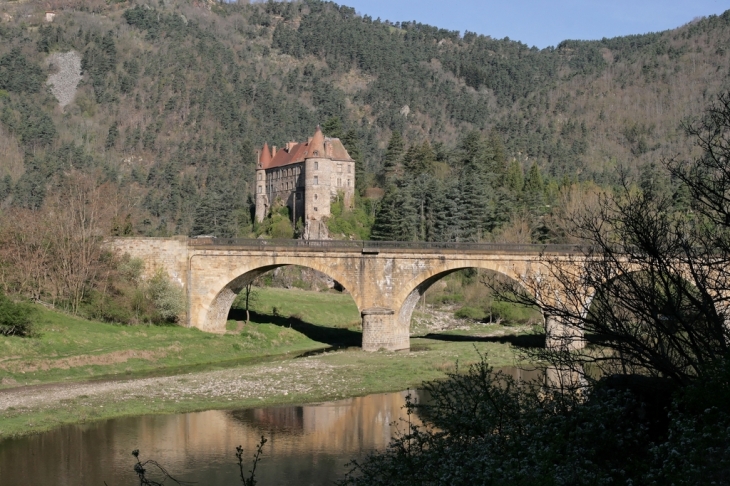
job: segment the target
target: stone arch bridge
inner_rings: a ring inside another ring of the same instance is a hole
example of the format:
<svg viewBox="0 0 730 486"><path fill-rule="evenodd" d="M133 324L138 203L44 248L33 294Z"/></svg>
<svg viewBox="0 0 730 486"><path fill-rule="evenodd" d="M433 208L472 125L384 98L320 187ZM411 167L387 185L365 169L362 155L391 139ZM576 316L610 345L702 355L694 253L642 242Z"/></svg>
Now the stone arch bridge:
<svg viewBox="0 0 730 486"><path fill-rule="evenodd" d="M169 238L112 238L108 243L114 251L142 259L145 263L145 274L149 276L161 270L185 289L187 297L186 325L215 333L225 333L226 318L234 298L249 282L266 272L281 266L298 265L315 269L331 277L349 291L362 316L362 348L367 351L408 349L411 315L419 299L432 284L452 272L467 268L489 269L522 283L530 280L549 279L551 274L544 261L560 259L580 265L581 253L577 247L570 245L534 245L398 242L287 240L259 240L173 237ZM547 346L555 345L569 328L546 315ZM582 340L578 337L571 346L582 346Z"/></svg>

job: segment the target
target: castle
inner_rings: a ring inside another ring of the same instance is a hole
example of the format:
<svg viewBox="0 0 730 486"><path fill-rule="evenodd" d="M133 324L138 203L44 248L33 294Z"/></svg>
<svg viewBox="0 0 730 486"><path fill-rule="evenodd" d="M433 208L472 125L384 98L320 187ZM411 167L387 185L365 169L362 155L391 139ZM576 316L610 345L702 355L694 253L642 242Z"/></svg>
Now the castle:
<svg viewBox="0 0 730 486"><path fill-rule="evenodd" d="M329 235L325 223L326 218L330 216L331 201L339 195L343 198L344 208L352 208L354 200L355 176L355 164L339 139L324 136L318 125L314 134L306 143L289 142L279 151L275 145L270 150L266 142L258 156L256 175L255 215L258 222L263 221L272 206L278 204L286 205L289 209L292 223L296 224L301 219L304 224L303 239L328 239Z"/></svg>

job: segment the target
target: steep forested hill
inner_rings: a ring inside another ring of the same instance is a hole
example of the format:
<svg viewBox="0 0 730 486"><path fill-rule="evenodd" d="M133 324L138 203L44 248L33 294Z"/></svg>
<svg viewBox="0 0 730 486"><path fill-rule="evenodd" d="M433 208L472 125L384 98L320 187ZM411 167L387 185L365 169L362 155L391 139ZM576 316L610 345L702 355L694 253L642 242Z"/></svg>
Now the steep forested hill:
<svg viewBox="0 0 730 486"><path fill-rule="evenodd" d="M520 183L517 192L525 190L522 176L542 191L543 180L594 180L602 184L614 183L619 165L634 170L689 151L679 124L685 117L699 113L719 92L730 89L730 11L665 32L592 41L564 41L558 47L539 50L514 41L452 31L415 23L385 22L357 15L352 8L315 0L288 3L220 4L189 0L91 1L57 0L51 4L56 14L54 22L45 22L46 1L7 2L0 5L0 198L5 206L39 207L61 173L74 169L92 172L124 189L131 211L131 231L152 235L192 232L195 220L226 221L222 234L247 234L249 221L248 199L256 146L306 139L318 123L349 141L351 151L359 151L363 170L360 186L387 185L386 148L398 131L413 164L420 146L437 165L428 169L438 182L424 182L419 191L437 191L445 208L459 197L449 195L448 181L459 168L463 177L480 148L470 149L467 133L481 132L498 163L499 185ZM64 82L73 99L62 107L45 82L58 71L56 91ZM82 77L74 94L73 59L58 54L78 52ZM497 207L515 199L506 191L503 198L471 202ZM483 224L486 232L510 217L504 213ZM428 237L425 226L405 237ZM444 227L438 237L452 238Z"/></svg>

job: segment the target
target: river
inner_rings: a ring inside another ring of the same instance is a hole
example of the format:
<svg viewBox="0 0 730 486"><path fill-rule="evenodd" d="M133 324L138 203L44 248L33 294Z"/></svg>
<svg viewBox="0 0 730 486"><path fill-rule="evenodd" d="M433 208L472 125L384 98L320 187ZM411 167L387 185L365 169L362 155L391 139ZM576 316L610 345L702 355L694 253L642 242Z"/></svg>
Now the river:
<svg viewBox="0 0 730 486"><path fill-rule="evenodd" d="M0 482L3 486L28 485L131 485L139 483L133 470L134 460L131 451L139 448L141 460L154 459L178 479L212 486L241 484L235 454L236 445L243 445L246 471L251 467L251 458L262 435L268 439L256 473L260 485L313 485L330 484L346 472L345 464L353 458L361 458L369 452L386 447L397 426L405 430L407 417L404 407L406 392L366 396L313 405L264 408L226 411L217 410L173 415L155 415L124 418L64 427L45 433L0 442Z"/></svg>
<svg viewBox="0 0 730 486"><path fill-rule="evenodd" d="M404 408L407 392L377 394L311 405L209 411L170 415L152 415L122 418L62 427L45 433L0 441L0 486L40 485L69 486L89 485L110 486L139 484L133 468L132 450L139 449L141 460L154 459L178 479L208 486L237 485L240 481L235 454L236 446L244 446L245 472L250 469L252 456L262 435L268 438L256 476L262 486L294 484L298 486L330 484L343 477L348 468L344 465L354 458L362 458L369 452L384 449L397 430L406 431L408 416ZM517 379L536 378L538 373L509 367L501 369ZM416 392L412 392L418 401L424 398Z"/></svg>

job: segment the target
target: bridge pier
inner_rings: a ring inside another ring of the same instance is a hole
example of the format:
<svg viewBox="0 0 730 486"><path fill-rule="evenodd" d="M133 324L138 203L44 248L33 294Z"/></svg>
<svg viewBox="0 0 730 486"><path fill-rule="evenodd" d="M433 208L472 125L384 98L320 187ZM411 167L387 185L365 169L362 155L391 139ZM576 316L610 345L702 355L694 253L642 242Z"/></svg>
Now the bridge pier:
<svg viewBox="0 0 730 486"><path fill-rule="evenodd" d="M387 308L370 308L362 311L362 349L365 351L376 351L383 349L390 351L406 350L410 348L409 333L408 326L404 329L400 326L395 316L395 311Z"/></svg>
<svg viewBox="0 0 730 486"><path fill-rule="evenodd" d="M546 348L554 350L571 351L582 349L586 346L583 334L579 329L556 316L548 316L545 316L546 344Z"/></svg>

